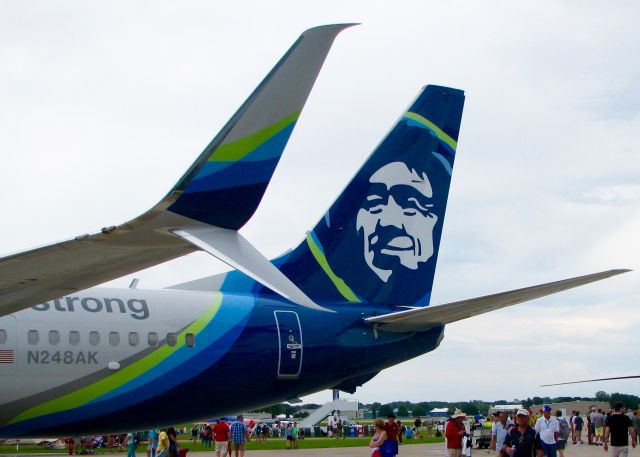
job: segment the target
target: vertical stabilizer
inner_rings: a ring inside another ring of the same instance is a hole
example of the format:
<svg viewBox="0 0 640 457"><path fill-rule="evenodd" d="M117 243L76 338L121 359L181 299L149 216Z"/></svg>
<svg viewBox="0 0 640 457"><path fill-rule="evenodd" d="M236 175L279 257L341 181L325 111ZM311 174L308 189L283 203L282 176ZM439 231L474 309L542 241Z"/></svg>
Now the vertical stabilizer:
<svg viewBox="0 0 640 457"><path fill-rule="evenodd" d="M410 107L376 149L326 214L295 250L274 262L315 302L330 301L369 302L381 304L423 306L428 305L432 287L464 102L464 91L431 85L424 88Z"/></svg>

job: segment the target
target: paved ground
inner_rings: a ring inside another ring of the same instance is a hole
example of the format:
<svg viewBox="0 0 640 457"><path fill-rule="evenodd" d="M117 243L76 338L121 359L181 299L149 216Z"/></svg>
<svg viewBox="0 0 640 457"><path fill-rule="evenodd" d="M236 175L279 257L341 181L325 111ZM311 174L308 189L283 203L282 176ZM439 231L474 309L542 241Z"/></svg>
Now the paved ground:
<svg viewBox="0 0 640 457"><path fill-rule="evenodd" d="M249 451L244 455L248 457L268 457L281 456L320 457L332 456L343 457L370 457L370 448L362 447L354 447L352 448L334 448L301 450L289 451L285 450L259 451ZM433 444L426 444L401 446L399 457L444 457L444 446L442 442ZM602 447L584 445L578 447L570 445L565 452L565 457L608 457L611 453L605 453ZM479 450L473 449L471 457L496 457L495 453L489 453L485 450ZM189 454L193 457L215 457L215 452L199 452ZM634 449L630 448L629 457L640 457L640 447ZM100 454L100 457L126 457L126 452L116 454ZM62 454L36 454L41 456L57 456ZM146 457L146 454L139 452L136 457ZM20 457L28 457L29 454L20 454Z"/></svg>
<svg viewBox="0 0 640 457"><path fill-rule="evenodd" d="M296 455L300 457L324 457L329 456L352 457L369 457L371 452L368 448L360 447L354 448L340 448L318 449L288 451L284 450L278 451L257 451L247 452L246 457L268 457L277 456ZM399 457L444 457L444 443L401 446ZM565 452L565 457L606 457L611 455L609 453L605 453L602 447L591 446L585 445L576 447L571 445ZM496 457L495 453L489 453L485 450L480 450L474 449L472 452L472 457ZM634 449L630 448L629 457L640 457L640 447ZM206 454L201 456L206 457Z"/></svg>

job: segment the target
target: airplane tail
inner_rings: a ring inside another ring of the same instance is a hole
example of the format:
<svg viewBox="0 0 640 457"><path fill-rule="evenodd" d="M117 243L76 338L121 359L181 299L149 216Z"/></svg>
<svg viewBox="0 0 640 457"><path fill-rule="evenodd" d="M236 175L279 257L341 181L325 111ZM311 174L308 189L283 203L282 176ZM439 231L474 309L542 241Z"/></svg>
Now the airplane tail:
<svg viewBox="0 0 640 457"><path fill-rule="evenodd" d="M424 306L429 305L464 102L464 91L430 85L425 87L390 132L379 145L324 216L298 247L272 262L316 303L342 301L397 305Z"/></svg>

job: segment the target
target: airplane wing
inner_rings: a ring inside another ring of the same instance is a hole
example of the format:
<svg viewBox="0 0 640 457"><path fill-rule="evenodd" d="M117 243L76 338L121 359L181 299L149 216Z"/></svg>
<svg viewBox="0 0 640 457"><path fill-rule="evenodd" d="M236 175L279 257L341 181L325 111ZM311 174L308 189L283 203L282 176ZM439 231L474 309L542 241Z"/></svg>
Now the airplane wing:
<svg viewBox="0 0 640 457"><path fill-rule="evenodd" d="M375 326L380 330L395 332L406 332L427 330L436 325L447 324L488 312L503 308L597 281L630 271L631 270L617 269L544 284L460 301L441 305L409 309L399 312L365 318L366 322Z"/></svg>
<svg viewBox="0 0 640 457"><path fill-rule="evenodd" d="M548 384L541 385L541 387L555 386L581 383L601 381L615 380L640 378L640 375L633 375L629 376L622 376L614 377L600 378L587 380L573 381L560 383Z"/></svg>
<svg viewBox="0 0 640 457"><path fill-rule="evenodd" d="M174 231L187 228L219 228L237 231L251 218L260 202L334 39L339 32L352 24L338 24L317 27L304 32L200 155L172 190L154 207L142 215L124 224L104 227L99 233L82 235L70 240L0 258L0 316L4 315L156 265L203 248L201 243L175 235ZM294 297L298 287L280 277L282 291ZM260 281L258 272L253 275Z"/></svg>

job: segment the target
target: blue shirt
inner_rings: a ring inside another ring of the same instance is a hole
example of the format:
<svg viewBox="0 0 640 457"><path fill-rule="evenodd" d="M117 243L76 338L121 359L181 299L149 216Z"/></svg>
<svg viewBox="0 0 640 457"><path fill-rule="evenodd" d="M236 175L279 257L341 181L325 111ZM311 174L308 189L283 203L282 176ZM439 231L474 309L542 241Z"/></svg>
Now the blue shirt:
<svg viewBox="0 0 640 457"><path fill-rule="evenodd" d="M246 435L245 435L248 431L247 427L241 422L236 422L230 425L232 440L233 444L240 444L246 442Z"/></svg>
<svg viewBox="0 0 640 457"><path fill-rule="evenodd" d="M507 419L506 426L503 426L501 422L496 422L493 427L492 435L496 436L496 448L499 448L505 441L506 436L511 427L514 425L511 420Z"/></svg>

